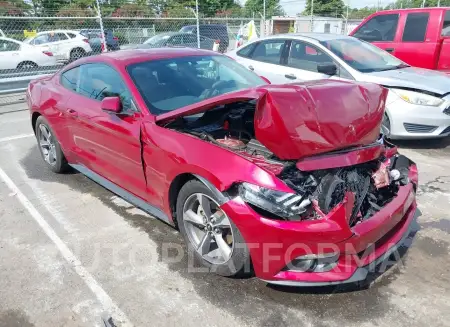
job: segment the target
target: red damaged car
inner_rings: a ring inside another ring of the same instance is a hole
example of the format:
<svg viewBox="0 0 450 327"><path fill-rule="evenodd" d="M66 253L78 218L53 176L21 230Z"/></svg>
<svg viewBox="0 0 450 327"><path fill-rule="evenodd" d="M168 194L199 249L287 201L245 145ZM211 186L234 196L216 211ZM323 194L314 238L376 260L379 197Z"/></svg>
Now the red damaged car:
<svg viewBox="0 0 450 327"><path fill-rule="evenodd" d="M43 159L52 171L62 173L70 166L149 213L178 228L199 262L212 271L227 276L251 273L270 283L286 285L327 285L364 280L370 268L388 257L404 241L416 212L415 193L418 181L416 165L379 137L387 91L379 85L326 80L302 84L271 85L226 56L204 50L167 49L121 51L82 59L69 65L54 75L30 83L27 94L32 124Z"/></svg>

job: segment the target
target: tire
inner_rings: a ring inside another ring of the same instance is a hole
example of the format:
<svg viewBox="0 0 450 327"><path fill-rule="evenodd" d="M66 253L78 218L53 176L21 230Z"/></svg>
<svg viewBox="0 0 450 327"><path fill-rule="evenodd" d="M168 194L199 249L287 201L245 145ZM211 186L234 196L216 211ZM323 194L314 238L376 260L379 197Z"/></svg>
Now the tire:
<svg viewBox="0 0 450 327"><path fill-rule="evenodd" d="M43 159L47 166L50 170L56 173L63 173L67 171L70 167L62 151L59 143L53 131L47 121L43 116L39 116L36 121L35 132L38 143L39 150Z"/></svg>
<svg viewBox="0 0 450 327"><path fill-rule="evenodd" d="M26 61L18 64L17 69L22 70L31 70L36 68L39 66L35 63L30 61Z"/></svg>
<svg viewBox="0 0 450 327"><path fill-rule="evenodd" d="M382 131L387 139L391 138L390 137L391 131L391 126L389 118L386 113L385 113L383 117L382 126Z"/></svg>
<svg viewBox="0 0 450 327"><path fill-rule="evenodd" d="M81 48L74 48L70 53L70 61L74 61L81 58L85 56L86 54L85 50Z"/></svg>
<svg viewBox="0 0 450 327"><path fill-rule="evenodd" d="M196 263L200 264L208 270L222 276L246 277L251 274L251 262L249 250L240 232L234 223L225 214L222 210L218 208L218 200L210 189L198 180L190 180L181 189L178 195L176 209L178 227L187 245L189 255L194 257ZM203 202L212 200L210 207L213 216L220 217L215 224L210 223L204 224L206 215L200 213L205 210L200 205L195 210L195 201L199 202L199 195L204 199ZM213 236L208 237L211 241L205 252L213 250L205 255L200 254L202 246L198 246L205 237L201 235L208 233ZM197 218L203 219L203 226L192 223L192 219L185 213L190 208L194 208ZM227 259L223 255L226 251L222 252L221 249L225 248L224 241L231 251ZM219 225L230 225L217 231ZM220 254L220 257L214 258L214 254ZM219 243L223 246L219 247Z"/></svg>

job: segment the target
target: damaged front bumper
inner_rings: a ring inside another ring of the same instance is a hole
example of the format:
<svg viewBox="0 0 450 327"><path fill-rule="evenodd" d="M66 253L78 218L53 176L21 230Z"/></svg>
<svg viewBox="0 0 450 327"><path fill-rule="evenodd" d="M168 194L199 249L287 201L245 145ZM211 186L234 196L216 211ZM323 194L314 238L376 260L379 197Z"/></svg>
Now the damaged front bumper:
<svg viewBox="0 0 450 327"><path fill-rule="evenodd" d="M235 223L241 232L251 253L253 267L257 277L269 283L274 284L292 286L322 286L355 282L366 279L369 272L374 271L376 267L403 246L411 231L413 221L417 214L417 207L413 182L401 187L396 197L381 210L369 219L350 228L347 219L352 208L344 203L336 208L323 219L297 222L276 220L264 217L257 213L239 197L233 199L222 205L223 209ZM322 258L336 257L331 264L325 265L318 263L312 269L298 270L296 265L291 264L301 259Z"/></svg>

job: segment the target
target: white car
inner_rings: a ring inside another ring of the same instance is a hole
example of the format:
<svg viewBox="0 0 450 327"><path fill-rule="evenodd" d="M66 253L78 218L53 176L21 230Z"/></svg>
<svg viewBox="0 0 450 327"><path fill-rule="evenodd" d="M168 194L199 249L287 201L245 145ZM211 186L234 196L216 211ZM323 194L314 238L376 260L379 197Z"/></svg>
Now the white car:
<svg viewBox="0 0 450 327"><path fill-rule="evenodd" d="M53 54L47 49L41 48L37 48L31 45L12 39L4 37L0 37L0 70L13 69L18 69L25 70L39 67L52 66L56 66L56 59Z"/></svg>
<svg viewBox="0 0 450 327"><path fill-rule="evenodd" d="M89 54L93 51L92 50L88 39L76 31L66 30L56 30L52 31L46 31L37 33L37 35L26 39L24 42L38 47L48 47L55 55L58 62L63 63L76 60Z"/></svg>
<svg viewBox="0 0 450 327"><path fill-rule="evenodd" d="M273 83L280 84L308 81L329 78L343 80L351 80L376 83L384 86L389 89L383 125L383 132L393 139L416 139L445 137L450 135L450 75L436 71L412 67L386 52L373 45L348 36L340 35L313 33L276 35L250 43L226 54L246 67Z"/></svg>

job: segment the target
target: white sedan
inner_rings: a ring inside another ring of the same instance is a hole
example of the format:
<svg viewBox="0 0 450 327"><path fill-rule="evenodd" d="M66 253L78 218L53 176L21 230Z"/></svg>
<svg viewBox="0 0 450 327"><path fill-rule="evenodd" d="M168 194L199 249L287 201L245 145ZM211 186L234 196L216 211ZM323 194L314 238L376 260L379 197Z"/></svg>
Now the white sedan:
<svg viewBox="0 0 450 327"><path fill-rule="evenodd" d="M253 42L226 54L259 75L267 78L271 83L281 84L314 80L328 78L372 82L385 86L390 90L386 106L386 112L383 123L384 131L391 139L426 138L438 138L450 135L450 76L440 72L412 67L373 45L348 36L340 35L312 33L277 35Z"/></svg>
<svg viewBox="0 0 450 327"><path fill-rule="evenodd" d="M50 51L44 48L37 48L31 45L12 39L4 37L0 37L0 70L13 69L27 70L39 67L52 66L56 66L56 59Z"/></svg>

